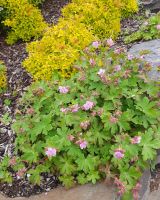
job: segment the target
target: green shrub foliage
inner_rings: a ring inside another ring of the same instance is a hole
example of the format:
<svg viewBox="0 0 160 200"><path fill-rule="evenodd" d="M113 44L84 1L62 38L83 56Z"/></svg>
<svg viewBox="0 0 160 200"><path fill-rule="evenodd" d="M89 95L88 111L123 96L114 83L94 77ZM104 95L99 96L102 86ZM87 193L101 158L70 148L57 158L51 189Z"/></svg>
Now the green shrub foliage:
<svg viewBox="0 0 160 200"><path fill-rule="evenodd" d="M137 5L137 1L135 0L130 1L130 3L126 3L126 0L106 0L108 1L100 0L74 0L62 9L62 16L59 20L58 24L48 29L41 40L32 43L27 46L27 50L30 56L24 61L23 65L26 69L32 76L36 80L50 80L54 71L58 69L62 77L68 77L73 74L73 70L72 66L75 61L79 58L79 51L82 50L97 38L107 38L111 37L112 39L117 37L120 31L120 20L124 12L128 11L128 13L136 11Z"/></svg>
<svg viewBox="0 0 160 200"><path fill-rule="evenodd" d="M24 41L29 41L33 38L38 39L44 31L47 26L47 25L43 20L40 10L33 5L29 4L27 0L0 0L0 6L7 11L7 15L3 21L4 25L10 28L12 28L11 29L8 34L7 42L8 44L12 44L16 42L16 41L20 39Z"/></svg>

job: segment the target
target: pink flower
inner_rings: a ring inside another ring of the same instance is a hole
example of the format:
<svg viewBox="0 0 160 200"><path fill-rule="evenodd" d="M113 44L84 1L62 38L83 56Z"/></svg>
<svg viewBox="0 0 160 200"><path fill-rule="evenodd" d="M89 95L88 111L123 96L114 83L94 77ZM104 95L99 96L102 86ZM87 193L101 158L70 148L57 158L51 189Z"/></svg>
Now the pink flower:
<svg viewBox="0 0 160 200"><path fill-rule="evenodd" d="M117 72L121 70L121 66L120 65L116 65L114 68L115 71Z"/></svg>
<svg viewBox="0 0 160 200"><path fill-rule="evenodd" d="M140 58L140 59L144 59L145 55L141 55Z"/></svg>
<svg viewBox="0 0 160 200"><path fill-rule="evenodd" d="M135 137L131 139L131 143L134 144L139 144L141 141L141 136L135 136Z"/></svg>
<svg viewBox="0 0 160 200"><path fill-rule="evenodd" d="M48 157L52 157L56 156L57 150L55 148L49 147L47 149L46 147L45 153Z"/></svg>
<svg viewBox="0 0 160 200"><path fill-rule="evenodd" d="M81 149L85 149L86 148L88 144L87 141L83 140L79 142L81 143L79 145Z"/></svg>
<svg viewBox="0 0 160 200"><path fill-rule="evenodd" d="M114 114L118 117L122 115L122 112L119 110L117 110Z"/></svg>
<svg viewBox="0 0 160 200"><path fill-rule="evenodd" d="M34 110L33 108L29 108L28 110L27 108L27 114L33 115L35 111Z"/></svg>
<svg viewBox="0 0 160 200"><path fill-rule="evenodd" d="M128 54L127 58L128 56L128 60L132 60L134 58L132 54Z"/></svg>
<svg viewBox="0 0 160 200"><path fill-rule="evenodd" d="M99 69L98 73L96 73L100 76L103 76L105 73L105 69Z"/></svg>
<svg viewBox="0 0 160 200"><path fill-rule="evenodd" d="M118 122L118 118L117 118L113 116L111 116L109 120L110 120L110 122L114 124Z"/></svg>
<svg viewBox="0 0 160 200"><path fill-rule="evenodd" d="M158 24L156 28L158 29L156 30L160 30L160 24Z"/></svg>
<svg viewBox="0 0 160 200"><path fill-rule="evenodd" d="M95 60L91 58L89 61L89 62L91 66L95 66L96 64Z"/></svg>
<svg viewBox="0 0 160 200"><path fill-rule="evenodd" d="M97 114L96 110L95 112L94 110L91 114L91 116L95 117Z"/></svg>
<svg viewBox="0 0 160 200"><path fill-rule="evenodd" d="M98 48L100 44L98 41L94 41L92 44L92 45L94 48Z"/></svg>
<svg viewBox="0 0 160 200"><path fill-rule="evenodd" d="M121 49L119 48L118 48L114 50L115 55L116 54L120 54L121 53Z"/></svg>
<svg viewBox="0 0 160 200"><path fill-rule="evenodd" d="M64 86L59 86L59 92L63 94L65 94L69 92L69 88Z"/></svg>
<svg viewBox="0 0 160 200"><path fill-rule="evenodd" d="M74 104L76 105L72 105L71 108L71 112L73 113L78 112L78 111L80 107L78 104Z"/></svg>
<svg viewBox="0 0 160 200"><path fill-rule="evenodd" d="M66 114L69 110L69 108L61 108L60 111Z"/></svg>
<svg viewBox="0 0 160 200"><path fill-rule="evenodd" d="M112 39L110 37L107 41L108 46L111 47L115 44L114 43Z"/></svg>
<svg viewBox="0 0 160 200"><path fill-rule="evenodd" d="M124 156L124 150L120 149L116 149L114 153L114 157L118 159L122 159Z"/></svg>
<svg viewBox="0 0 160 200"><path fill-rule="evenodd" d="M72 135L68 135L67 137L69 141L73 141L75 137Z"/></svg>
<svg viewBox="0 0 160 200"><path fill-rule="evenodd" d="M86 101L86 102L82 107L82 109L87 111L88 110L92 109L94 107L94 103L91 101Z"/></svg>
<svg viewBox="0 0 160 200"><path fill-rule="evenodd" d="M89 121L85 121L80 123L80 127L85 130L87 129L90 124L90 122Z"/></svg>

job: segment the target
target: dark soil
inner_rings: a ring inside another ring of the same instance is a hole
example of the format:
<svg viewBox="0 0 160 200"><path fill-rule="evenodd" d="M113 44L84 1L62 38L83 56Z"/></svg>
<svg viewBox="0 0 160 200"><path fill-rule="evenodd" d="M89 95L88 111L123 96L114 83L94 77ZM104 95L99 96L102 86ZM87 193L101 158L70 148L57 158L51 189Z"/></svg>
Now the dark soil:
<svg viewBox="0 0 160 200"><path fill-rule="evenodd" d="M4 62L7 67L8 83L8 89L4 94L0 96L0 160L6 155L12 157L13 155L14 143L15 135L11 129L11 125L14 118L14 114L16 107L17 101L21 96L25 89L32 81L31 77L25 70L22 66L22 61L28 56L25 50L26 44L21 42L14 45L10 46L5 43L5 36L0 35L0 60L4 61ZM0 191L7 196L11 197L22 196L28 197L31 195L38 194L42 192L46 192L58 185L58 181L57 177L51 174L45 173L42 174L42 181L40 186L34 185L29 182L27 177L19 180L13 172L13 178L14 180L12 184L0 183ZM59 16L60 18L61 13L60 11L63 6L67 4L70 0L48 0L41 6L42 13L45 19L49 24L53 24L57 23ZM132 45L125 45L123 41L124 35L129 34L137 30L144 20L148 17L144 11L140 11L138 14L131 18L122 21L122 34L117 41L117 45L128 49ZM7 112L11 118L11 120L4 122L1 118Z"/></svg>
<svg viewBox="0 0 160 200"><path fill-rule="evenodd" d="M42 6L42 13L45 19L49 24L53 24L57 23L58 20L61 14L61 8L63 7L71 1L72 0L46 0L46 1Z"/></svg>
<svg viewBox="0 0 160 200"><path fill-rule="evenodd" d="M39 194L43 192L47 192L54 188L58 186L59 182L57 177L55 176L52 175L54 174L43 173L42 176L42 180L40 186L38 185L34 185L29 182L27 177L24 178L26 179L20 179L18 180L15 176L15 178L12 184L1 183L0 186L0 191L4 193L3 194L9 197L15 197L19 196L24 197L30 197L28 196Z"/></svg>

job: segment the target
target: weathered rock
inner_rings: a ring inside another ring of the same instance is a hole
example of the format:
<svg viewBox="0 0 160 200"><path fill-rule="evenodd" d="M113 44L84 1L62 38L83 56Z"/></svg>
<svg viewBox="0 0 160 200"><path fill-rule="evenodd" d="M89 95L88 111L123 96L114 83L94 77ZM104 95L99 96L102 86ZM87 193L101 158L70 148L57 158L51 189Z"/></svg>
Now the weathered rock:
<svg viewBox="0 0 160 200"><path fill-rule="evenodd" d="M154 80L160 81L160 73L157 69L158 66L160 66L160 40L153 40L151 41L143 42L139 44L133 45L129 52L134 55L137 56L139 56L140 52L144 51L146 52L147 50L147 54L145 56L144 54L144 59L148 62L152 64L153 67L152 68L151 72L149 73L149 77Z"/></svg>
<svg viewBox="0 0 160 200"><path fill-rule="evenodd" d="M160 0L143 0L141 1L145 8L146 7L147 9L154 10L158 10L156 11L160 10Z"/></svg>
<svg viewBox="0 0 160 200"><path fill-rule="evenodd" d="M148 200L159 200L160 198L160 189L157 190L151 193L150 194L148 198Z"/></svg>

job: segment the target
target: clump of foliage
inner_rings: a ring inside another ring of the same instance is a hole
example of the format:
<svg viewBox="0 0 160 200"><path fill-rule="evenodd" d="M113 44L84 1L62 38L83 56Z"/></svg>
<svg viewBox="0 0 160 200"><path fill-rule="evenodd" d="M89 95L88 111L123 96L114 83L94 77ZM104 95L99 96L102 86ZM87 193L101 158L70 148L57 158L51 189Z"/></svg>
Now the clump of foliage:
<svg viewBox="0 0 160 200"><path fill-rule="evenodd" d="M30 181L39 185L42 172L51 172L59 175L59 180L67 187L72 187L75 183L84 184L88 182L96 183L100 179L114 180L118 188L118 194L123 196L128 199L132 199L131 192L136 200L140 186L139 181L142 174L143 170L150 166L148 160L154 160L156 155L156 149L160 148L160 132L159 85L152 81L148 80L147 76L150 66L142 60L126 54L122 49L108 49L108 46L100 46L100 43L96 41L82 55L81 60L74 66L78 71L71 79L65 80L60 79L58 73L53 77L53 81L49 82L37 82L30 86L20 101L20 105L13 128L17 136L15 145L16 149L15 156L17 153L21 156L10 158L6 157L1 163L1 179L7 179L4 175L10 167L19 178L23 178L26 174L30 175ZM8 175L9 182L12 177ZM106 42L111 46L111 41Z"/></svg>
<svg viewBox="0 0 160 200"><path fill-rule="evenodd" d="M75 61L79 58L79 51L82 50L97 38L105 38L109 37L116 38L120 31L120 27L121 9L128 9L123 5L120 0L109 0L105 1L101 0L74 0L69 4L62 10L63 17L59 20L58 24L49 29L44 35L41 41L37 41L32 43L28 45L27 50L30 56L24 61L23 65L32 76L36 80L42 79L43 80L50 80L54 71L58 69L62 77L69 77L73 71L72 66Z"/></svg>
<svg viewBox="0 0 160 200"><path fill-rule="evenodd" d="M0 0L0 6L7 10L7 15L4 21L3 20L4 25L11 28L11 30L9 31L7 40L6 40L8 44L12 44L16 42L16 41L20 39L24 41L28 41L32 38L38 39L39 37L43 32L47 26L47 25L43 20L40 10L31 4L29 4L27 0Z"/></svg>
<svg viewBox="0 0 160 200"><path fill-rule="evenodd" d="M138 31L130 35L125 38L125 43L129 43L140 40L146 40L159 39L160 37L160 12L156 14L156 15L149 18L148 21L145 21Z"/></svg>
<svg viewBox="0 0 160 200"><path fill-rule="evenodd" d="M0 92L4 90L6 88L7 84L7 71L5 66L1 60L0 62Z"/></svg>
<svg viewBox="0 0 160 200"><path fill-rule="evenodd" d="M86 0L88 1L80 0L74 0L69 4L62 9L62 14L65 19L70 20L74 19L75 20L79 22L84 23L89 30L92 30L93 34L98 36L100 38L105 38L109 37L116 38L118 34L120 31L120 15L121 9L120 4L121 3L117 4L117 0L110 0L106 1L98 0Z"/></svg>
<svg viewBox="0 0 160 200"><path fill-rule="evenodd" d="M136 0L121 0L122 8L122 12L121 10L122 13L122 17L124 17L122 18L127 17L131 15L136 12L138 12L138 1Z"/></svg>
<svg viewBox="0 0 160 200"><path fill-rule="evenodd" d="M55 70L58 70L62 77L69 77L74 71L72 67L73 63L79 58L80 51L90 44L95 38L91 32L86 28L84 24L78 23L73 20L68 21L63 19L61 19L58 24L49 29L48 30L40 41L35 41L28 45L27 50L29 54L29 58L25 60L23 64L27 71L32 75L35 80L41 79L50 80Z"/></svg>

